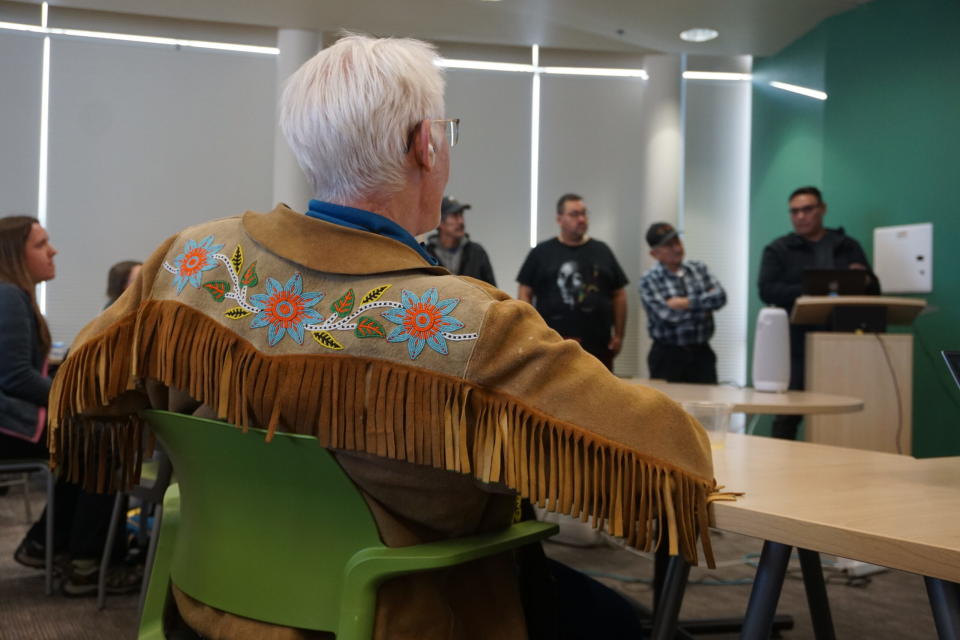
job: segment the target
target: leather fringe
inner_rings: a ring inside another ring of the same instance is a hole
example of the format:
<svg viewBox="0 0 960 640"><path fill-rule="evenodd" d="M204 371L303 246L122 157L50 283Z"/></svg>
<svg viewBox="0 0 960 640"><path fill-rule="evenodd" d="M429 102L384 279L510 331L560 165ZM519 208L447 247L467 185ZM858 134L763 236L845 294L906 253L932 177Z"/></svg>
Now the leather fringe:
<svg viewBox="0 0 960 640"><path fill-rule="evenodd" d="M174 301L149 301L77 349L62 365L51 401L51 454L55 465L63 466L68 478L102 491L127 488L137 481L141 464L144 429L136 413L117 419L90 417L147 378L184 391L197 400L214 408L221 419L244 428L266 427L268 442L276 431L313 435L326 447L351 450L472 475L481 481L504 483L540 507L592 521L641 551L653 551L666 532L669 551L696 565L698 536L709 566L714 566L708 528L707 502L719 498L715 485L570 424L559 422L503 394L469 384L461 379L387 361L338 355L268 355L205 314Z"/></svg>

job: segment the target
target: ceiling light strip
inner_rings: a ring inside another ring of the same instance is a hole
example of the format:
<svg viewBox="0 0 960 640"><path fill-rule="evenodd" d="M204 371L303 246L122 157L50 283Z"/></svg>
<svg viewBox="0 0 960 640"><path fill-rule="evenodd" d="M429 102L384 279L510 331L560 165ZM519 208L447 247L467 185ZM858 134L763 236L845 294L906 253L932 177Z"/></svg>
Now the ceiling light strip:
<svg viewBox="0 0 960 640"><path fill-rule="evenodd" d="M527 64L509 63L493 62L470 60L439 58L436 61L437 66L444 68L450 68L465 69L533 73L535 69L534 65Z"/></svg>
<svg viewBox="0 0 960 640"><path fill-rule="evenodd" d="M50 68L50 37L46 35L43 39L41 76L41 85L39 147L37 209L37 219L42 227L47 227L48 175L49 103ZM37 295L37 303L41 314L46 314L47 291L46 282L41 282L38 288ZM44 1L41 5L41 27L46 29L48 14L48 3Z"/></svg>
<svg viewBox="0 0 960 640"><path fill-rule="evenodd" d="M828 96L825 92L804 87L775 81L772 81L768 83L775 88L820 100L827 100Z"/></svg>
<svg viewBox="0 0 960 640"><path fill-rule="evenodd" d="M543 73L555 75L572 75L606 77L636 77L644 79L648 79L648 73L643 69L611 68L575 67L564 67L548 66L541 69Z"/></svg>
<svg viewBox="0 0 960 640"><path fill-rule="evenodd" d="M178 47L260 54L265 55L279 55L279 48L218 42L180 39L155 36L149 36L60 28L5 22L0 22L0 30L21 31L42 34L48 36L61 36L120 41Z"/></svg>
<svg viewBox="0 0 960 640"><path fill-rule="evenodd" d="M537 245L538 227L539 153L540 105L540 85L541 73L535 72L532 79L531 133L530 180L530 233L529 240L531 249ZM539 45L532 45L532 68L539 69Z"/></svg>
<svg viewBox="0 0 960 640"><path fill-rule="evenodd" d="M704 71L684 71L682 75L683 79L692 80L738 81L752 81L752 74L748 73L722 72Z"/></svg>

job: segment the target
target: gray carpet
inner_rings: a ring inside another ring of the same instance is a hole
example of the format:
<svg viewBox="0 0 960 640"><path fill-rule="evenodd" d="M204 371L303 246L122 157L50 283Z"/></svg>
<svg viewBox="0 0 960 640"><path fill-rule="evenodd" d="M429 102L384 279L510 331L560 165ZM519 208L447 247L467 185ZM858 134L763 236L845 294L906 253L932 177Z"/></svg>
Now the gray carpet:
<svg viewBox="0 0 960 640"><path fill-rule="evenodd" d="M68 598L55 591L54 596L44 596L44 571L24 567L13 561L13 553L29 527L26 523L22 495L19 489L11 488L11 494L0 498L0 640L124 640L136 637L137 617L137 596L108 596L106 609L98 612L95 598ZM34 518L38 517L45 503L45 497L41 488L37 487L31 491Z"/></svg>
<svg viewBox="0 0 960 640"><path fill-rule="evenodd" d="M43 573L19 566L12 559L13 552L26 530L22 500L16 495L0 496L0 640L122 640L136 638L136 596L116 596L109 598L107 610L97 611L94 598L73 599L57 594L47 598L43 592ZM936 637L923 583L919 576L888 570L850 586L844 575L827 569L828 589L837 635L839 639L904 640ZM753 568L744 562L760 551L761 541L741 536L715 534L714 541L717 559L722 566L714 571L698 568L692 569L681 616L687 618L736 616L744 612L750 589L749 584L737 584L752 579ZM607 547L580 548L548 543L547 554L576 568L597 574L627 578L599 577L604 583L645 604L650 605L652 564L649 559L623 550ZM813 637L799 570L793 567L781 597L778 613L793 614L796 627L782 636L790 640L804 640ZM41 492L36 489L33 493L34 517L44 505ZM735 635L707 636L725 640Z"/></svg>

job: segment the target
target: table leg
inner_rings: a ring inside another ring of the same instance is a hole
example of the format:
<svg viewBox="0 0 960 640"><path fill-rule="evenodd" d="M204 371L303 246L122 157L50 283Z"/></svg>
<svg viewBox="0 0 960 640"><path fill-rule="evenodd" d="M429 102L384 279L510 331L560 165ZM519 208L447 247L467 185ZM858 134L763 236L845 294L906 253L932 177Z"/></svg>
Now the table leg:
<svg viewBox="0 0 960 640"><path fill-rule="evenodd" d="M956 583L928 577L924 579L938 635L941 640L960 640L960 586Z"/></svg>
<svg viewBox="0 0 960 640"><path fill-rule="evenodd" d="M656 550L654 556L653 597L653 609L655 612L658 608L663 590L670 558L666 544L661 544Z"/></svg>
<svg viewBox="0 0 960 640"><path fill-rule="evenodd" d="M835 640L835 635L829 603L823 575L821 560L818 552L798 548L798 550L806 594L816 640Z"/></svg>
<svg viewBox="0 0 960 640"><path fill-rule="evenodd" d="M654 614L653 629L651 636L652 640L673 640L677 631L679 613L691 566L680 556L671 556L669 560L663 585Z"/></svg>
<svg viewBox="0 0 960 640"><path fill-rule="evenodd" d="M763 547L748 605L741 636L741 640L767 640L770 636L774 617L791 553L791 546L765 540Z"/></svg>

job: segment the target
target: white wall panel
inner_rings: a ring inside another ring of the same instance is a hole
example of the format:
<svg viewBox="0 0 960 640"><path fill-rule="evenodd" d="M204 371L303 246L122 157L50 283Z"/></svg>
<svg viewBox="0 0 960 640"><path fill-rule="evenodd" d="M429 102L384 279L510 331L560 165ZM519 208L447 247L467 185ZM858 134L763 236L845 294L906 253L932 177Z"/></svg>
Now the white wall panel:
<svg viewBox="0 0 960 640"><path fill-rule="evenodd" d="M516 276L529 248L530 144L532 75L528 74L467 70L447 70L446 112L448 117L461 118L460 142L451 153L451 173L446 192L461 202L472 204L465 216L466 228L471 238L484 246L490 256L498 286L514 297L517 291Z"/></svg>
<svg viewBox="0 0 960 640"><path fill-rule="evenodd" d="M723 81L686 81L685 177L684 184L684 242L688 259L703 260L724 286L728 300L727 305L715 314L716 332L711 344L717 355L719 380L746 384L747 318L748 281L747 276L750 152L751 86L749 82Z"/></svg>
<svg viewBox="0 0 960 640"><path fill-rule="evenodd" d="M540 173L538 239L542 241L557 234L555 203L563 193L574 192L584 197L590 216L590 235L609 244L628 277L628 323L623 350L615 362L616 373L623 375L637 375L639 371L638 337L640 331L645 331L640 316L639 298L636 287L640 274L641 254L646 252L641 244L641 208L646 159L644 142L648 135L643 109L644 80L637 78L617 78L566 76L543 76L541 89Z"/></svg>
<svg viewBox="0 0 960 640"><path fill-rule="evenodd" d="M59 39L52 42L51 71L49 229L58 250L58 276L48 289L48 315L54 339L71 341L79 328L98 313L103 305L107 269L114 261L145 258L164 239L184 226L253 209L271 208L274 133L275 57L191 50L113 42ZM289 203L298 208L307 203Z"/></svg>
<svg viewBox="0 0 960 640"><path fill-rule="evenodd" d="M42 57L42 37L2 30L0 34L0 216L16 214L37 216L38 175Z"/></svg>

